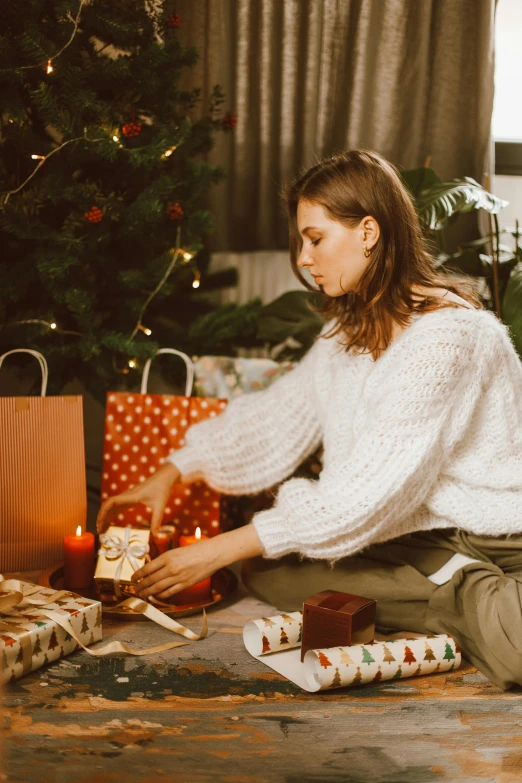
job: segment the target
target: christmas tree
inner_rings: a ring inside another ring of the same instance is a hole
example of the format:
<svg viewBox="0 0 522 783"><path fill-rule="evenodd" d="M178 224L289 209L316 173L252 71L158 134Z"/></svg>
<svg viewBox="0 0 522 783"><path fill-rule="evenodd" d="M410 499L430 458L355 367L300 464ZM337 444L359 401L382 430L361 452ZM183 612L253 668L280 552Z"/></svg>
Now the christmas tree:
<svg viewBox="0 0 522 783"><path fill-rule="evenodd" d="M0 268L1 352L21 346L42 350L50 365L50 392L55 393L76 376L100 400L109 388L130 388L137 383L139 366L164 343L193 353L198 351L190 330L214 308L195 290L205 282L204 237L213 227L213 216L205 208L206 193L225 176L223 170L206 162L204 156L213 147L216 131L234 128L235 116L222 114L223 94L216 85L205 115L195 121L191 116L199 100L199 92L179 89L180 72L197 61L197 52L180 44L177 29L183 21L168 12L165 0L149 3L144 0L26 0L21 9L18 3L0 3ZM206 288L235 283L234 274L221 273L221 278L207 281Z"/></svg>
<svg viewBox="0 0 522 783"><path fill-rule="evenodd" d="M394 675L392 679L398 679L402 677L402 669L400 665L399 667Z"/></svg>
<svg viewBox="0 0 522 783"><path fill-rule="evenodd" d="M381 680L382 676L382 674L380 666L379 666L377 671L372 681L373 682L378 682Z"/></svg>
<svg viewBox="0 0 522 783"><path fill-rule="evenodd" d="M264 623L264 626L267 627L273 627L277 624L269 618L262 618Z"/></svg>
<svg viewBox="0 0 522 783"><path fill-rule="evenodd" d="M325 654L320 651L318 653L319 663L325 668L332 666L332 664L329 660Z"/></svg>
<svg viewBox="0 0 522 783"><path fill-rule="evenodd" d="M289 615L284 613L282 613L281 616L284 620L290 624L297 622L296 619Z"/></svg>
<svg viewBox="0 0 522 783"><path fill-rule="evenodd" d="M23 663L23 650L21 646L15 659L15 663Z"/></svg>
<svg viewBox="0 0 522 783"><path fill-rule="evenodd" d="M375 662L375 660L365 646L362 649L362 662L370 664L370 663Z"/></svg>
<svg viewBox="0 0 522 783"><path fill-rule="evenodd" d="M405 648L404 660L402 661L405 663L411 664L415 662L417 662L415 657L413 653L410 648L406 645Z"/></svg>
<svg viewBox="0 0 522 783"><path fill-rule="evenodd" d="M435 656L431 647L426 643L425 642L426 649L426 653L424 659L430 662L434 660L436 660L436 656Z"/></svg>
<svg viewBox="0 0 522 783"><path fill-rule="evenodd" d="M265 653L270 651L271 650L269 642L266 636L264 634L262 637L262 653Z"/></svg>
<svg viewBox="0 0 522 783"><path fill-rule="evenodd" d="M360 669L358 665L357 670L357 671L352 682L353 685L359 684L362 680L362 675Z"/></svg>
<svg viewBox="0 0 522 783"><path fill-rule="evenodd" d="M0 638L4 643L5 647L11 646L11 645L15 644L16 640L14 638L7 635L0 634Z"/></svg>
<svg viewBox="0 0 522 783"><path fill-rule="evenodd" d="M89 626L86 615L83 615L81 630L82 635L83 634L85 633L89 630Z"/></svg>
<svg viewBox="0 0 522 783"><path fill-rule="evenodd" d="M341 684L341 679L339 674L339 670L336 666L334 677L331 684L332 687L340 687L342 683Z"/></svg>
<svg viewBox="0 0 522 783"><path fill-rule="evenodd" d="M2 650L2 657L0 671L4 671L7 670L9 663L8 665L7 657L5 651L6 650Z"/></svg>
<svg viewBox="0 0 522 783"><path fill-rule="evenodd" d="M447 641L445 644L445 653L443 657L444 660L451 660L455 658L455 655L451 646Z"/></svg>
<svg viewBox="0 0 522 783"><path fill-rule="evenodd" d="M41 646L38 634L37 634L35 642L33 648L32 653L34 657L42 652L41 647Z"/></svg>
<svg viewBox="0 0 522 783"><path fill-rule="evenodd" d="M298 643L302 642L302 623L300 623L299 629L299 633L298 637L297 642Z"/></svg>
<svg viewBox="0 0 522 783"><path fill-rule="evenodd" d="M384 654L383 661L386 662L390 663L397 660L395 658L385 643L384 645Z"/></svg>
<svg viewBox="0 0 522 783"><path fill-rule="evenodd" d="M341 647L340 650L340 663L346 665L352 665L354 662L348 653L345 649Z"/></svg>
<svg viewBox="0 0 522 783"><path fill-rule="evenodd" d="M281 627L281 631L280 642L281 645L290 643L289 642L288 637L285 632L284 627Z"/></svg>
<svg viewBox="0 0 522 783"><path fill-rule="evenodd" d="M102 612L101 607L98 607L97 617L96 620L94 628L95 627L101 627L102 625Z"/></svg>
<svg viewBox="0 0 522 783"><path fill-rule="evenodd" d="M48 647L49 650L54 650L58 645L58 643L55 631L53 628L49 642Z"/></svg>

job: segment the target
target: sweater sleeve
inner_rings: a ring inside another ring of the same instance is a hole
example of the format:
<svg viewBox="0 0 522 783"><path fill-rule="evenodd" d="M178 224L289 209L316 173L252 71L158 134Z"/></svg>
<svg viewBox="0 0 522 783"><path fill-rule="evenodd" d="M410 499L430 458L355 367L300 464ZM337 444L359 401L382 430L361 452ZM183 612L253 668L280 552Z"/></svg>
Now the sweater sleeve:
<svg viewBox="0 0 522 783"><path fill-rule="evenodd" d="M419 510L437 479L451 445L462 429L481 387L481 378L473 359L477 336L469 324L462 323L443 330L429 326L415 338L403 335L395 357L395 364L379 390L361 404L369 413L365 430L359 434L344 460L333 460L325 466L318 480L295 479L285 482L280 488L275 506L256 515L253 520L267 557L274 558L294 551L311 558L334 560L357 552L369 545L408 533L408 516Z"/></svg>
<svg viewBox="0 0 522 783"><path fill-rule="evenodd" d="M286 478L317 448L322 438L322 427L319 416L314 379L325 341L318 340L294 369L279 378L266 389L239 396L232 400L221 415L192 425L186 434L184 447L170 453L168 459L180 470L183 483L202 479L216 490L228 494L252 494L271 487Z"/></svg>

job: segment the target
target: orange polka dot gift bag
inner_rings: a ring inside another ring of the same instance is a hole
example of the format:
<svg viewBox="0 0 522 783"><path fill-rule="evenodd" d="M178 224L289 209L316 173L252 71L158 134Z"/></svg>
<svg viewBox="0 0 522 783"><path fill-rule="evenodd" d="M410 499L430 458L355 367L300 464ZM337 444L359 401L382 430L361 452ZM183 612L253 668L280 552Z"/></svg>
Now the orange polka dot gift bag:
<svg viewBox="0 0 522 783"><path fill-rule="evenodd" d="M184 359L187 371L185 396L148 393L147 389L151 360L145 363L140 393L112 392L107 393L101 491L103 500L143 482L161 466L170 452L183 446L187 429L194 423L220 414L226 406L226 399L191 397L194 375L193 363L188 356L174 349L164 348L155 354L173 354ZM175 534L192 535L199 526L202 534L211 537L220 532L220 495L200 480L189 485L175 484L164 514L162 525L175 525ZM121 511L111 524L119 526L148 527L150 518L146 507L139 506Z"/></svg>

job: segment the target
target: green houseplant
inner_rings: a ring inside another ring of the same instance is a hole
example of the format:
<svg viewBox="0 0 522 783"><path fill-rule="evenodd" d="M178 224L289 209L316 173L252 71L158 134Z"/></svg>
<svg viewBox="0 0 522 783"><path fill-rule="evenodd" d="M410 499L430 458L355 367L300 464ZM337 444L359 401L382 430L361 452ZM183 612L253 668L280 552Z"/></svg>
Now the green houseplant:
<svg viewBox="0 0 522 783"><path fill-rule="evenodd" d="M426 166L416 169L405 170L400 175L412 194L421 223L432 245L437 265L442 270L454 271L476 278L478 291L485 308L494 311L509 328L518 353L522 358L522 258L518 220L515 227L500 230L497 215L507 202L495 196L473 179L469 177L443 182L432 168ZM312 295L304 291L294 291L285 294L263 308L259 313L257 336L268 345L277 349L285 342L285 353L278 353L278 358L298 359L310 346L321 327L321 319L306 306ZM462 242L454 253L445 252L445 231L461 214L484 208L490 218L490 233L473 241ZM501 237L506 234L514 238L514 248L501 243Z"/></svg>

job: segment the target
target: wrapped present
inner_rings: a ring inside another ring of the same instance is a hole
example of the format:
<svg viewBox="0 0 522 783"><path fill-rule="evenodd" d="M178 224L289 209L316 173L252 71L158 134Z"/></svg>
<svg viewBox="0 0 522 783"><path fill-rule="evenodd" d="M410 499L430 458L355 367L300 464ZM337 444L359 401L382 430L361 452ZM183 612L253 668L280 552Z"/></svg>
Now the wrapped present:
<svg viewBox="0 0 522 783"><path fill-rule="evenodd" d="M102 612L100 602L84 598L66 590L58 591L38 586L15 579L5 580L0 575L0 681L5 682L18 679L24 675L75 651L81 645L91 645L102 638Z"/></svg>
<svg viewBox="0 0 522 783"><path fill-rule="evenodd" d="M148 559L150 530L146 529L127 527L110 526L107 532L100 536L100 546L94 578L98 592L108 595L114 595L121 599L123 594L135 595L135 586L131 579L133 573L139 569Z"/></svg>
<svg viewBox="0 0 522 783"><path fill-rule="evenodd" d="M204 356L194 358L194 367L195 377L194 384L195 392L198 397L212 397L230 400L239 395L267 388L273 381L292 370L296 364L288 361L278 362L271 359L261 358L239 358L227 356Z"/></svg>
<svg viewBox="0 0 522 783"><path fill-rule="evenodd" d="M307 651L321 647L334 647L368 643L374 641L376 610L376 600L352 594L331 590L326 590L313 595L304 602L303 611L303 624L301 654L302 662Z"/></svg>
<svg viewBox="0 0 522 783"><path fill-rule="evenodd" d="M449 634L442 634L376 641L348 646L321 647L307 651L302 662L301 657L301 646L303 634L303 612L291 612L250 621L244 626L243 638L246 649L251 655L306 691L313 692L349 686L354 686L427 674L452 671L461 665L461 651L456 641Z"/></svg>

